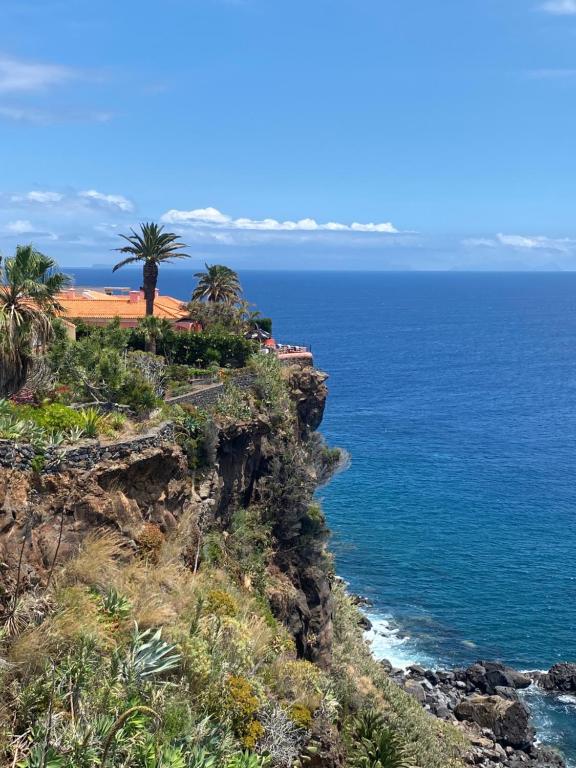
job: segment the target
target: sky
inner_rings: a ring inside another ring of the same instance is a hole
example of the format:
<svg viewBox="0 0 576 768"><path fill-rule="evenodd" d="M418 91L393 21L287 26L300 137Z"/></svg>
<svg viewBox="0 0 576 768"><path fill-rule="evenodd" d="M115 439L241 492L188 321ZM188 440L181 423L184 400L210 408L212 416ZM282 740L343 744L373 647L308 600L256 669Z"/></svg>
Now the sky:
<svg viewBox="0 0 576 768"><path fill-rule="evenodd" d="M156 220L181 235L195 259L245 269L576 270L576 0L161 0L0 0L0 252L8 257L18 243L31 243L66 266L113 264L123 234L143 221Z"/></svg>

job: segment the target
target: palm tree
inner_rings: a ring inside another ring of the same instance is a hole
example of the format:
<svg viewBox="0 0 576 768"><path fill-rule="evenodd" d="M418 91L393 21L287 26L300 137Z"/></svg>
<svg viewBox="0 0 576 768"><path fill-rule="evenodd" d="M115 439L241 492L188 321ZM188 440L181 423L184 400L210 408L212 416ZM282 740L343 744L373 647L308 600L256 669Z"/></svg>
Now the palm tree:
<svg viewBox="0 0 576 768"><path fill-rule="evenodd" d="M160 341L162 342L169 338L172 331L172 324L166 319L153 316L146 316L139 321L138 328L142 333L146 344L146 351L152 354L156 355L157 351L157 342Z"/></svg>
<svg viewBox="0 0 576 768"><path fill-rule="evenodd" d="M138 262L143 262L143 287L146 304L146 315L153 315L156 288L158 276L159 264L170 261L175 258L189 258L189 254L178 252L187 247L184 243L178 241L178 235L170 232L164 232L164 228L155 223L142 223L139 234L131 228L132 235L119 235L129 244L114 250L131 255L114 266L113 272L127 265Z"/></svg>
<svg viewBox="0 0 576 768"><path fill-rule="evenodd" d="M58 271L57 262L29 246L17 246L15 256L6 259L0 273L0 396L12 395L24 386L34 353L46 345L53 336L52 320L62 308L57 299L57 294L70 283L70 277Z"/></svg>
<svg viewBox="0 0 576 768"><path fill-rule="evenodd" d="M192 300L223 303L234 304L239 300L242 291L237 273L225 266L221 265L211 265L205 264L206 271L194 274L199 281L192 295Z"/></svg>

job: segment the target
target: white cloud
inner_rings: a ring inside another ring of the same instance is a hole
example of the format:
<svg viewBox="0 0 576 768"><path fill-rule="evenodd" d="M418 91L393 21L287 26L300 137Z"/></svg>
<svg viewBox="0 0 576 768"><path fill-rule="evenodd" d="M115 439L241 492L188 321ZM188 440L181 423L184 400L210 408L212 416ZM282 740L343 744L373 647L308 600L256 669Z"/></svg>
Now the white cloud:
<svg viewBox="0 0 576 768"><path fill-rule="evenodd" d="M29 62L7 56L0 56L0 92L25 92L39 90L66 82L74 78L75 74L71 69L62 66L42 63Z"/></svg>
<svg viewBox="0 0 576 768"><path fill-rule="evenodd" d="M78 193L78 197L91 202L120 210L124 212L131 212L135 209L133 203L127 198L121 195L109 194L102 193L95 190L86 190Z"/></svg>
<svg viewBox="0 0 576 768"><path fill-rule="evenodd" d="M384 223L360 223L344 224L335 222L319 223L314 219L306 218L296 221L281 221L270 218L259 220L248 218L233 218L212 207L197 209L187 211L172 209L162 215L161 221L170 224L186 225L192 227L215 227L224 229L278 232L315 232L319 231L398 234L398 230L390 222Z"/></svg>
<svg viewBox="0 0 576 768"><path fill-rule="evenodd" d="M467 247L483 247L492 248L505 247L520 250L543 250L564 252L568 252L572 250L576 247L576 240L568 238L552 238L543 236L508 235L500 233L493 238L470 238L463 241L463 245Z"/></svg>
<svg viewBox="0 0 576 768"><path fill-rule="evenodd" d="M24 202L37 203L43 205L47 205L60 202L64 197L61 193L50 191L31 191L22 195L12 195L11 200L13 202L19 203Z"/></svg>
<svg viewBox="0 0 576 768"><path fill-rule="evenodd" d="M16 235L31 233L35 231L35 228L29 220L19 219L8 223L4 226L6 231L12 234L18 234Z"/></svg>
<svg viewBox="0 0 576 768"><path fill-rule="evenodd" d="M542 11L555 15L576 15L576 0L549 0L543 3L540 7Z"/></svg>
<svg viewBox="0 0 576 768"><path fill-rule="evenodd" d="M168 223L177 224L192 224L196 223L211 224L226 224L230 222L231 218L223 214L215 208L209 206L208 208L183 211L172 209L162 216L162 220Z"/></svg>

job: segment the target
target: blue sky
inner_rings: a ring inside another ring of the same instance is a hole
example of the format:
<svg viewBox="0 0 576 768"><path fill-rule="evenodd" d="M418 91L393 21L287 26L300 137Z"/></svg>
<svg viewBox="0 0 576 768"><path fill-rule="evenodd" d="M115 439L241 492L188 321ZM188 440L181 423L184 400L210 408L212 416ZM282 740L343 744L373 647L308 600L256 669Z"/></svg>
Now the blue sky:
<svg viewBox="0 0 576 768"><path fill-rule="evenodd" d="M2 0L0 11L0 250L8 255L17 242L31 242L69 266L113 262L119 233L143 220L155 219L180 232L195 257L243 268L458 269L576 269L576 0L245 0Z"/></svg>

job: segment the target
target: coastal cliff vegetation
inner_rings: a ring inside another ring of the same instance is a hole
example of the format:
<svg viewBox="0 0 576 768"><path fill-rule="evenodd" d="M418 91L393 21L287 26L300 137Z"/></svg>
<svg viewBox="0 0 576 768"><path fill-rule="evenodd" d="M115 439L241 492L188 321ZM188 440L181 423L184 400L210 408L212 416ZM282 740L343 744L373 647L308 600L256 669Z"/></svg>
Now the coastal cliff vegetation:
<svg viewBox="0 0 576 768"><path fill-rule="evenodd" d="M326 399L325 376L311 367L283 366L274 355L263 355L240 321L250 323L227 274L206 275L193 308L207 322L203 332L180 334L158 326L154 342L159 355L150 355L146 329L79 327L76 341L68 340L56 321L38 347L32 326L22 354L37 352L35 380L28 375L29 399L0 402L0 439L9 444L32 443L38 459L30 468L0 467L0 764L23 768L321 768L459 768L469 745L461 730L427 714L417 701L391 680L364 638L359 609L335 575L327 525L314 491L340 460L317 435ZM142 450L48 472L41 461L47 445L108 443L169 423L173 432ZM203 406L167 403L167 393L205 377L225 384L216 402ZM207 294L211 277L220 281L216 299Z"/></svg>

